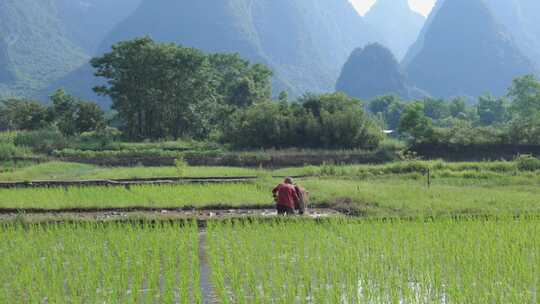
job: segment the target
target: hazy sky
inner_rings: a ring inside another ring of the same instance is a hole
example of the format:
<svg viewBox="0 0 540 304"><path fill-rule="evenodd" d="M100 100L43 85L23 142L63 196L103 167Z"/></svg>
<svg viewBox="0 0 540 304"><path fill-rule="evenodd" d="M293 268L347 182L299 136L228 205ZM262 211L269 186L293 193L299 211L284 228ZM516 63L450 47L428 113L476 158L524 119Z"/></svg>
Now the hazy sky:
<svg viewBox="0 0 540 304"><path fill-rule="evenodd" d="M436 0L409 0L409 3L412 9L419 12L424 15L427 16L433 7ZM376 0L349 0L357 9L362 15L366 13Z"/></svg>

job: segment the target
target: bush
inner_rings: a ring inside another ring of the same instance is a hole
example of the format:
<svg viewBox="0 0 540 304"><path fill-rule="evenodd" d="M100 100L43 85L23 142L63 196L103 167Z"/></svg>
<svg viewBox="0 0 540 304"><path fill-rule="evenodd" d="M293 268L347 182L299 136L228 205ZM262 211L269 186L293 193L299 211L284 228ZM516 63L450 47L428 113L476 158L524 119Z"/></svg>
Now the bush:
<svg viewBox="0 0 540 304"><path fill-rule="evenodd" d="M16 152L16 147L12 145L5 143L0 143L0 160L7 160L12 158Z"/></svg>
<svg viewBox="0 0 540 304"><path fill-rule="evenodd" d="M224 129L223 140L239 148L276 148L280 149L296 147L301 148L352 149L356 148L369 149L377 148L383 137L381 128L365 114L361 102L340 93L335 94L313 95L307 95L300 99L298 103L289 104L270 101L259 102L245 109L237 111L231 118L229 126Z"/></svg>
<svg viewBox="0 0 540 304"><path fill-rule="evenodd" d="M82 133L79 137L80 144L79 145L82 149L87 150L101 150L105 148L110 146L114 141L119 140L121 132L115 128L108 127L106 128L97 130L97 131L86 132Z"/></svg>
<svg viewBox="0 0 540 304"><path fill-rule="evenodd" d="M524 171L535 171L540 170L540 159L533 157L535 156L529 155L521 155L516 159L517 167L519 170Z"/></svg>
<svg viewBox="0 0 540 304"><path fill-rule="evenodd" d="M18 147L12 144L3 142L0 142L0 161L4 161L9 160L15 158L26 157L31 155L31 152L24 148Z"/></svg>
<svg viewBox="0 0 540 304"><path fill-rule="evenodd" d="M50 154L55 150L63 149L68 146L68 141L57 128L49 128L35 131L31 131L23 132L18 133L14 141L15 145L19 147L27 147L31 148L34 152Z"/></svg>

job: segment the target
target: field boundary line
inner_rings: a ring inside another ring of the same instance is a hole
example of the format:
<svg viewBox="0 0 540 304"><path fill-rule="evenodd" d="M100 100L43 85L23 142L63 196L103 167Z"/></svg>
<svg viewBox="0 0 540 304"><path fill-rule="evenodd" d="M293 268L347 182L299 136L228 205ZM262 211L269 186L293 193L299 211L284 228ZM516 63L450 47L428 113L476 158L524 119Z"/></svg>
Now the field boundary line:
<svg viewBox="0 0 540 304"><path fill-rule="evenodd" d="M107 179L85 180L64 181L58 180L41 180L29 181L7 182L0 182L0 189L27 188L42 188L65 187L77 187L100 186L122 186L124 187L140 185L195 184L200 184L213 183L217 184L228 183L235 183L255 181L261 178L257 176L235 176L231 177L168 177L146 178L124 179ZM303 178L314 177L314 175L303 175L301 176L291 176L294 178L299 179ZM285 178L285 176L270 176L273 178Z"/></svg>

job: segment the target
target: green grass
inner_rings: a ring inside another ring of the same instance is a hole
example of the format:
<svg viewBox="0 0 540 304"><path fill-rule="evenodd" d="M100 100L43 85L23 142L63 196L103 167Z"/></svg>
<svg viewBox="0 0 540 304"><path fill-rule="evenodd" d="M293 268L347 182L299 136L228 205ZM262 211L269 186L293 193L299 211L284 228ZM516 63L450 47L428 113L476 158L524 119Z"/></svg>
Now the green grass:
<svg viewBox="0 0 540 304"><path fill-rule="evenodd" d="M200 207L223 204L232 206L247 205L260 205L272 203L272 196L264 189L253 184L213 184L209 185L152 186L134 186L129 189L122 187L86 187L82 188L72 187L66 189L62 188L49 188L0 190L0 208L36 208L53 209L76 208L117 208L138 207L161 208L171 207L171 208L191 206Z"/></svg>
<svg viewBox="0 0 540 304"><path fill-rule="evenodd" d="M125 224L81 223L83 224L35 225L24 226L15 224L0 225L0 252L2 256L0 260L0 303L201 303L201 293L199 279L198 234L196 224L186 225L163 223L157 225L145 224Z"/></svg>
<svg viewBox="0 0 540 304"><path fill-rule="evenodd" d="M414 221L403 221L331 220L318 224L311 221L295 220L211 223L208 229L208 241L213 283L220 303L482 303L536 303L540 290L538 275L540 268L540 220L536 218L485 220L463 218L458 220Z"/></svg>
<svg viewBox="0 0 540 304"><path fill-rule="evenodd" d="M141 178L164 177L173 177L178 176L178 170L174 167L119 167L109 168L77 163L53 162L49 162L19 169L9 172L0 173L0 181L20 181L43 180L77 180L100 179L120 179ZM188 167L183 171L183 176L203 177L220 176L254 176L260 172L255 169L223 167Z"/></svg>
<svg viewBox="0 0 540 304"><path fill-rule="evenodd" d="M274 170L266 169L231 167L186 167L183 176L203 177L214 176L246 176L269 175L281 176L296 175L333 176L343 178L369 179L380 176L412 174L423 174L429 168L434 178L463 178L476 179L499 178L519 175L528 171L519 171L516 162L473 162L451 163L439 161L414 161L410 162L398 162L381 165L336 165L308 166L293 168L286 168ZM101 167L76 163L50 162L0 173L0 181L62 180L107 179L119 179L179 176L176 167Z"/></svg>
<svg viewBox="0 0 540 304"><path fill-rule="evenodd" d="M540 179L526 178L514 180L508 185L463 183L454 179L436 181L429 190L423 179L382 178L370 180L311 178L299 181L311 194L311 201L314 205L340 207L360 215L371 216L434 216L454 214L502 214L532 212L540 212ZM121 187L85 187L22 189L0 189L0 208L41 208L46 209L87 208L115 208L138 207L169 208L194 207L201 208L218 205L235 207L240 206L272 206L271 188L280 180L261 180L255 183L160 186L133 186L128 189Z"/></svg>

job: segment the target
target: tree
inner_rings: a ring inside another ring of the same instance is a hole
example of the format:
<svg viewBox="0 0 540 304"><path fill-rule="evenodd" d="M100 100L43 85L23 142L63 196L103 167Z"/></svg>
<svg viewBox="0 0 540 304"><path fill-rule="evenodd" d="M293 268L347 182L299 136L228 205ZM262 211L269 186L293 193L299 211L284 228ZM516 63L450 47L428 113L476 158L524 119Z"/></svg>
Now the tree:
<svg viewBox="0 0 540 304"><path fill-rule="evenodd" d="M52 112L53 118L56 122L58 129L65 135L69 136L73 135L77 132L77 128L76 124L77 118L76 114L77 110L77 104L78 100L74 97L66 93L63 89L58 89L50 98L52 105Z"/></svg>
<svg viewBox="0 0 540 304"><path fill-rule="evenodd" d="M40 102L29 100L13 99L9 99L2 102L2 106L0 108L0 117L2 121L3 128L10 130L35 130L43 128L50 124L49 116L46 108Z"/></svg>
<svg viewBox="0 0 540 304"><path fill-rule="evenodd" d="M509 134L508 139L515 143L540 144L540 82L532 75L515 78L509 90L508 95L511 101L510 111L512 118L509 124L508 132Z"/></svg>
<svg viewBox="0 0 540 304"><path fill-rule="evenodd" d="M426 116L434 120L440 120L446 118L450 116L450 110L448 105L447 102L443 99L425 98L423 104L424 102L424 112Z"/></svg>
<svg viewBox="0 0 540 304"><path fill-rule="evenodd" d="M260 64L251 65L250 62L242 58L237 54L218 54L208 54L208 59L214 78L215 90L224 103L230 105L238 107L245 107L260 101L269 100L271 96L271 83L272 71L265 66Z"/></svg>
<svg viewBox="0 0 540 304"><path fill-rule="evenodd" d="M407 105L402 115L399 123L398 130L401 134L408 136L416 143L427 142L431 142L433 139L434 131L431 119L425 115L424 104L416 102L411 104Z"/></svg>
<svg viewBox="0 0 540 304"><path fill-rule="evenodd" d="M381 96L374 99L369 103L368 108L370 112L376 115L380 115L383 119L389 129L394 130L398 127L400 117L405 107L405 105L398 96L394 95L384 95L386 96Z"/></svg>
<svg viewBox="0 0 540 304"><path fill-rule="evenodd" d="M523 118L528 118L536 116L540 111L540 83L534 75L526 75L526 76L515 78L509 90L508 95L512 102L511 111L516 115Z"/></svg>
<svg viewBox="0 0 540 304"><path fill-rule="evenodd" d="M465 99L461 97L456 97L458 98L453 98L450 102L448 106L450 114L452 117L457 118L461 117L466 116L467 110L466 103Z"/></svg>
<svg viewBox="0 0 540 304"><path fill-rule="evenodd" d="M484 126L503 123L507 121L509 117L508 108L508 102L503 98L497 98L489 94L478 97L477 110L480 124Z"/></svg>
<svg viewBox="0 0 540 304"><path fill-rule="evenodd" d="M237 111L232 117L229 127L224 130L224 140L241 148L279 148L294 147L317 148L373 148L377 147L382 137L382 132L376 125L364 112L360 101L340 93L319 95L307 94L294 103L270 101L259 102L248 107Z"/></svg>
<svg viewBox="0 0 540 304"><path fill-rule="evenodd" d="M508 141L515 144L531 144L536 145L540 144L540 113L537 113L535 117L530 115L524 118L520 119L513 119L509 124L507 134L508 132L507 139Z"/></svg>
<svg viewBox="0 0 540 304"><path fill-rule="evenodd" d="M225 120L236 110L270 98L272 72L265 66L258 64L252 65L237 54L214 54L206 55L199 50L172 44L157 43L148 37L118 43L113 46L112 51L91 61L97 76L107 79L106 85L99 86L93 89L100 94L110 96L113 102L112 108L117 112L127 136L132 139L157 138L171 137L176 138L184 136L206 139L212 130L225 125Z"/></svg>
<svg viewBox="0 0 540 304"><path fill-rule="evenodd" d="M105 117L104 111L100 108L98 104L90 102L80 102L77 104L76 121L76 129L78 133L80 133L99 130L105 127Z"/></svg>
<svg viewBox="0 0 540 304"><path fill-rule="evenodd" d="M278 96L278 100L282 102L288 102L289 100L289 93L288 95L287 91L281 91Z"/></svg>
<svg viewBox="0 0 540 304"><path fill-rule="evenodd" d="M212 84L214 80L209 70L208 60L201 51L172 44L163 44L155 43L149 36L115 44L110 52L90 61L96 70L96 76L107 78L107 84L93 89L99 94L110 96L113 102L112 108L117 111L119 116L124 123L124 129L128 137L133 139L190 136L201 137L208 133L208 119L209 111L205 109L215 97L212 93Z"/></svg>
<svg viewBox="0 0 540 304"><path fill-rule="evenodd" d="M52 119L56 124L61 133L66 136L71 136L85 132L94 131L105 126L104 111L95 103L83 101L67 93L63 89L59 89L50 97L52 104L51 112Z"/></svg>

